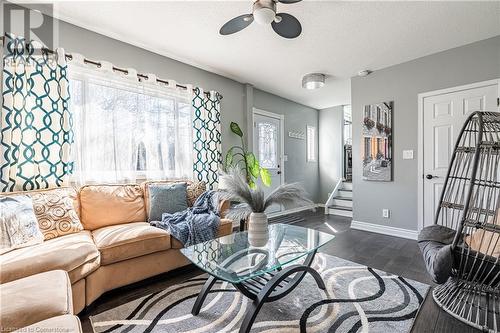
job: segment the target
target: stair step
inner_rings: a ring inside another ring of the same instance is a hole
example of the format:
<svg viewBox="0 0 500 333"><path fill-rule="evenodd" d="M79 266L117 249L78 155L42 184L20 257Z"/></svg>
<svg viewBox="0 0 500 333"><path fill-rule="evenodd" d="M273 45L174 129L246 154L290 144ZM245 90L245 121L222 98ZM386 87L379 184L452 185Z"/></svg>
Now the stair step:
<svg viewBox="0 0 500 333"><path fill-rule="evenodd" d="M331 205L327 207L329 208L327 209L334 209L346 211L352 211L352 207L341 206L335 205Z"/></svg>
<svg viewBox="0 0 500 333"><path fill-rule="evenodd" d="M331 202L331 206L348 207L352 207L353 205L352 199L350 198L346 198L348 199L336 197L334 198L333 198Z"/></svg>
<svg viewBox="0 0 500 333"><path fill-rule="evenodd" d="M353 218L353 213L351 209L346 209L349 207L340 207L334 206L332 207L328 207L328 211L327 209L328 214L340 216L349 217Z"/></svg>
<svg viewBox="0 0 500 333"><path fill-rule="evenodd" d="M353 195L351 190L345 190L341 189L338 191L338 195L341 197L347 197L352 198Z"/></svg>
<svg viewBox="0 0 500 333"><path fill-rule="evenodd" d="M350 182L343 182L343 184L342 184L344 189L348 190L352 190L353 186L352 188L352 183Z"/></svg>
<svg viewBox="0 0 500 333"><path fill-rule="evenodd" d="M354 199L351 197L337 196L332 199L342 200L351 201Z"/></svg>

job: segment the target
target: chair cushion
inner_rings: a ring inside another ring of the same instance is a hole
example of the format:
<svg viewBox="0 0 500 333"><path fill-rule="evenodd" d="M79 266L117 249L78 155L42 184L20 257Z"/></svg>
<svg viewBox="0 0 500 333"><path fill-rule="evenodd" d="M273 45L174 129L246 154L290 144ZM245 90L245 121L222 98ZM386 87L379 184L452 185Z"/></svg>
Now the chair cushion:
<svg viewBox="0 0 500 333"><path fill-rule="evenodd" d="M88 185L81 188L80 193L81 219L83 225L86 230L93 230L108 226L132 222L140 222L146 220L146 214L143 191L139 185Z"/></svg>
<svg viewBox="0 0 500 333"><path fill-rule="evenodd" d="M59 270L55 270L33 275L0 285L1 307L0 315L1 331L8 331L21 328L55 316L71 314L73 309L71 291L71 286L68 275L65 271Z"/></svg>
<svg viewBox="0 0 500 333"><path fill-rule="evenodd" d="M98 268L100 260L99 252L95 244L89 231L82 231L80 232L58 237L30 247L15 250L7 253L0 256L0 283L4 283L38 273L59 269L68 272L71 282L73 283L83 278Z"/></svg>
<svg viewBox="0 0 500 333"><path fill-rule="evenodd" d="M465 241L473 250L490 256L500 258L500 209L498 209L496 215L497 216L489 216L488 223L496 227L497 231L496 232L488 231L481 229L476 230L471 233L473 234L465 236Z"/></svg>
<svg viewBox="0 0 500 333"><path fill-rule="evenodd" d="M78 317L74 315L63 315L44 320L24 328L16 332L22 333L29 332L59 332L78 333L83 332L80 321Z"/></svg>
<svg viewBox="0 0 500 333"><path fill-rule="evenodd" d="M106 265L125 260L161 251L167 250L171 248L170 234L163 230L152 226L149 223L143 222L130 223L105 227L95 230L92 233L95 242L101 254L101 264Z"/></svg>

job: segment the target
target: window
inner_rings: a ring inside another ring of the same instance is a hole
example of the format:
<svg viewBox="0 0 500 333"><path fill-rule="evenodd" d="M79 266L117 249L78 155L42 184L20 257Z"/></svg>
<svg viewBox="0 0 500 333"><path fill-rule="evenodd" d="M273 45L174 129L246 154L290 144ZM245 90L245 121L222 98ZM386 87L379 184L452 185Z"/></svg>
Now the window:
<svg viewBox="0 0 500 333"><path fill-rule="evenodd" d="M170 88L144 84L135 80L118 77L112 73L100 73L94 70L72 68L72 76L70 80L71 106L74 118L75 142L72 154L75 162L74 181L78 183L135 181L139 179L169 179L192 178L192 151L193 147L192 132L192 109L190 96Z"/></svg>
<svg viewBox="0 0 500 333"><path fill-rule="evenodd" d="M316 162L316 128L312 126L307 126L307 161L310 162Z"/></svg>

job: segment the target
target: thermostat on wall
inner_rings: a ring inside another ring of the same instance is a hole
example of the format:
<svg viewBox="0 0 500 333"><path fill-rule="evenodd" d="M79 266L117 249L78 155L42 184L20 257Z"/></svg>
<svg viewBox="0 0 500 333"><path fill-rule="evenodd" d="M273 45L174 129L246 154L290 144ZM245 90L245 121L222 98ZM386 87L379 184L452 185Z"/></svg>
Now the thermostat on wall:
<svg viewBox="0 0 500 333"><path fill-rule="evenodd" d="M412 160L414 157L413 150L403 150L403 159L406 160Z"/></svg>

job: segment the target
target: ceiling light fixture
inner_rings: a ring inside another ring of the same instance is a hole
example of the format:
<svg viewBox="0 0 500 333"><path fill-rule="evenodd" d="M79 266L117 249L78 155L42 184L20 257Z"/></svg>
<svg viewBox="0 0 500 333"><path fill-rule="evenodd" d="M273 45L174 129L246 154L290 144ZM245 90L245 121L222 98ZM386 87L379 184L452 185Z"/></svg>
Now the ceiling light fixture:
<svg viewBox="0 0 500 333"><path fill-rule="evenodd" d="M312 90L313 89L318 89L324 86L326 77L324 74L318 73L309 73L311 74L306 74L302 79L302 87L306 89Z"/></svg>
<svg viewBox="0 0 500 333"><path fill-rule="evenodd" d="M267 25L274 21L276 17L276 3L273 1L269 1L256 1L253 6L253 17L257 23L263 25Z"/></svg>
<svg viewBox="0 0 500 333"><path fill-rule="evenodd" d="M361 70L356 74L360 77L365 77L369 75L370 73L371 75L371 71L369 70Z"/></svg>

